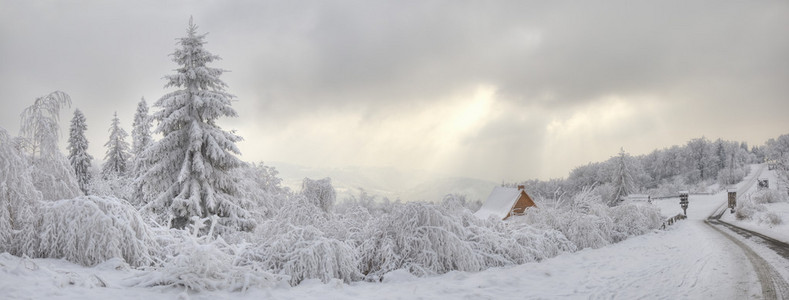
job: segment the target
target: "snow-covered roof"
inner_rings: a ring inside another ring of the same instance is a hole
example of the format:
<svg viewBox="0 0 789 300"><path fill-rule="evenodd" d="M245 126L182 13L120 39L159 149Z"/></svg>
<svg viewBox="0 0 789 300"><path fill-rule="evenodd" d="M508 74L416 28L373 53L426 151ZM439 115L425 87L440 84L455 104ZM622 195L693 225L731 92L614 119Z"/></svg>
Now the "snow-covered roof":
<svg viewBox="0 0 789 300"><path fill-rule="evenodd" d="M510 212L520 196L520 192L517 188L495 187L483 205L475 214L475 216L485 219L491 216L495 216L501 219L505 218Z"/></svg>

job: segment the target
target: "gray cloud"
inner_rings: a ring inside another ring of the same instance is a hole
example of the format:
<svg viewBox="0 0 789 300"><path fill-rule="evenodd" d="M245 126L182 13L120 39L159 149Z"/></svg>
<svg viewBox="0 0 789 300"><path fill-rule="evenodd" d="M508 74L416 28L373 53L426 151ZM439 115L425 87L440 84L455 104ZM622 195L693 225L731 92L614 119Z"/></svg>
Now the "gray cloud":
<svg viewBox="0 0 789 300"><path fill-rule="evenodd" d="M207 48L225 59L215 65L232 71L223 77L239 100L235 105L241 118L222 121L228 128L237 128L247 140L241 145L247 160L288 160L300 163L419 166L428 165L444 171L498 180L564 175L571 166L612 156L622 146L635 152L684 142L687 138L703 135L744 140L756 144L789 128L784 112L789 108L789 34L789 5L784 1L670 1L648 2L618 1L553 2L412 1L326 1L142 2L45 2L1 1L0 6L0 99L2 106L0 127L16 128L18 112L34 98L57 88L69 92L88 118L93 155L100 157L112 111L118 110L122 121L130 123L136 102L144 95L152 103L164 93L162 77L176 67L166 56L174 49L175 38L183 35L187 18L193 14L201 30L209 32ZM475 107L474 94L481 87L494 87L490 111L453 130L424 114L451 119ZM581 141L592 144L571 158L553 158L551 154L568 154ZM459 106L459 110L443 110L441 106ZM592 115L611 113L603 120ZM731 124L731 115L742 121Z"/></svg>

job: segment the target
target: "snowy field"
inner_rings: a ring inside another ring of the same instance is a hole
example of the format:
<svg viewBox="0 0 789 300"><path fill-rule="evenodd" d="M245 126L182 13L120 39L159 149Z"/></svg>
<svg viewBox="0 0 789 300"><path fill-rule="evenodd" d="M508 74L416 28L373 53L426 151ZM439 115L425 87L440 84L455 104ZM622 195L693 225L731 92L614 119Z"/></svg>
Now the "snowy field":
<svg viewBox="0 0 789 300"><path fill-rule="evenodd" d="M283 286L268 288L254 288L244 292L211 292L195 293L176 288L138 288L125 286L129 279L140 271L132 270L119 261L110 261L89 269L58 259L24 259L4 254L0 258L0 289L6 299L142 299L171 299L176 298L203 299L226 298L255 299L262 298L285 299L562 299L759 299L761 291L754 270L740 249L705 223L704 219L724 202L725 195L721 193L715 195L691 196L688 212L689 219L681 221L665 230L630 238L622 242L598 249L587 249L574 253L567 253L539 262L503 268L496 268L474 273L453 271L442 275L424 278L416 278L406 272L396 271L386 275L382 283L359 282L347 284L337 281L324 284L316 280L308 280L295 287ZM677 198L654 201L665 215L673 215L680 211Z"/></svg>

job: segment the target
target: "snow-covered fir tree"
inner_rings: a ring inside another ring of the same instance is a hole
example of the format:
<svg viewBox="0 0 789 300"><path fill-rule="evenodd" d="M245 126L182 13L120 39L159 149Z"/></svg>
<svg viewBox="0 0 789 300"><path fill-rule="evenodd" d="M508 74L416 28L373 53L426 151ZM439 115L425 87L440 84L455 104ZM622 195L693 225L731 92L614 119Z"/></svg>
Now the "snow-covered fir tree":
<svg viewBox="0 0 789 300"><path fill-rule="evenodd" d="M219 58L204 49L205 34L197 34L197 27L190 18L186 36L178 40L179 48L170 56L179 66L175 74L166 76L167 86L180 89L165 95L154 104L161 109L153 114L158 123L156 132L162 134L163 138L146 149L143 154L150 161L148 169L139 181L146 196L147 206L157 212L168 212L171 226L175 228L183 228L192 222L192 217L205 218L218 215L217 230L251 230L256 225L248 210L252 201L236 196L235 179L230 171L244 164L235 155L240 153L235 143L243 139L232 131L224 131L215 122L220 117L234 117L238 115L231 105L231 100L234 96L224 91L227 85L219 78L225 70L206 66Z"/></svg>
<svg viewBox="0 0 789 300"><path fill-rule="evenodd" d="M616 160L616 170L612 182L614 189L613 197L609 202L610 207L618 204L620 200L625 199L623 198L635 191L635 187L633 178L628 161L630 157L622 148Z"/></svg>
<svg viewBox="0 0 789 300"><path fill-rule="evenodd" d="M89 171L93 157L87 153L88 141L84 134L87 129L85 115L78 109L76 109L70 125L70 133L67 147L69 151L68 158L70 163L74 170L79 186L83 193L87 194L89 184L91 179L91 175Z"/></svg>
<svg viewBox="0 0 789 300"><path fill-rule="evenodd" d="M138 104L136 112L134 116L132 134L132 149L131 153L137 157L146 148L152 143L151 132L151 120L148 113L149 109L144 96Z"/></svg>
<svg viewBox="0 0 789 300"><path fill-rule="evenodd" d="M109 139L105 146L107 150L104 163L102 169L102 176L106 177L117 176L122 176L126 174L127 170L127 164L129 156L129 144L125 140L128 135L126 131L121 126L116 112L114 115L110 129L109 128L110 135Z"/></svg>

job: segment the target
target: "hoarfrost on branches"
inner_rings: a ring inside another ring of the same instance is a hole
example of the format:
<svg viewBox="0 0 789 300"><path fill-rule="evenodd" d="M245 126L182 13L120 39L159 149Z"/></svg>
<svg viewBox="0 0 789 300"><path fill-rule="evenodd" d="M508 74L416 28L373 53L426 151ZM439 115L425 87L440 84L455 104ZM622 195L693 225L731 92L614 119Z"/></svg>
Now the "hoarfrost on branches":
<svg viewBox="0 0 789 300"><path fill-rule="evenodd" d="M42 197L34 185L28 158L19 150L18 140L12 139L4 129L0 127L0 252L6 251L12 253L19 253L17 239L22 230L29 226L32 222L34 207Z"/></svg>
<svg viewBox="0 0 789 300"><path fill-rule="evenodd" d="M199 236L205 229L208 219L201 219L194 217L189 233L179 230L171 230L166 232L171 237L164 261L158 266L144 273L127 280L127 285L148 287L153 286L173 286L184 287L196 291L209 291L218 290L243 291L253 287L271 287L281 278L263 269L255 262L251 262L245 258L249 244L243 243L229 244L220 237L214 237L210 234ZM212 220L212 227L219 222ZM209 233L215 228L208 228Z"/></svg>
<svg viewBox="0 0 789 300"><path fill-rule="evenodd" d="M20 252L31 257L61 258L87 266L92 266L112 258L121 258L133 266L145 266L154 262L153 257L159 250L152 231L133 207L120 199L91 196L81 196L76 198L56 201L41 202L32 225L24 230L28 231L26 239L17 241L21 246Z"/></svg>
<svg viewBox="0 0 789 300"><path fill-rule="evenodd" d="M302 195L307 199L311 201L323 210L329 212L334 205L336 198L336 193L331 183L331 178L318 179L320 180L314 180L307 178L304 179L302 185Z"/></svg>
<svg viewBox="0 0 789 300"><path fill-rule="evenodd" d="M59 127L59 113L62 108L71 106L71 99L65 92L57 91L42 97L37 98L32 105L24 109L21 115L21 124L20 133L23 138L18 140L20 145L29 153L31 162L33 166L32 177L36 189L42 193L43 199L48 200L71 198L81 194L74 171L66 158L58 149Z"/></svg>

